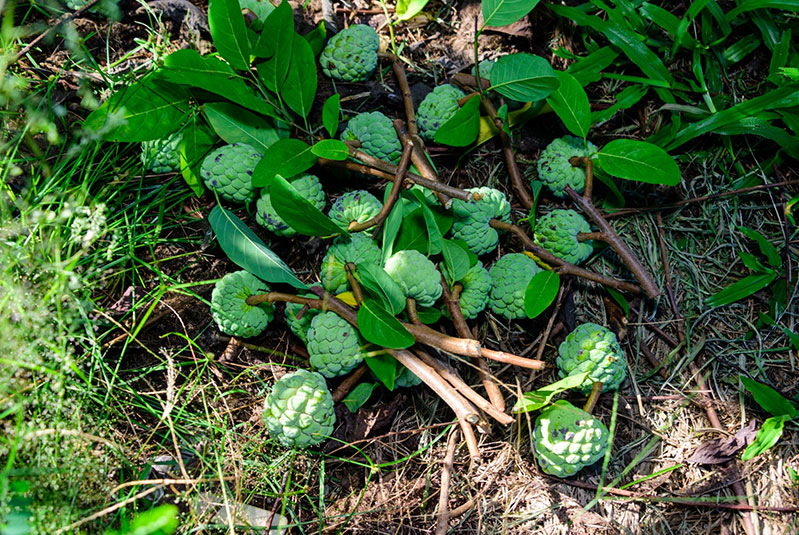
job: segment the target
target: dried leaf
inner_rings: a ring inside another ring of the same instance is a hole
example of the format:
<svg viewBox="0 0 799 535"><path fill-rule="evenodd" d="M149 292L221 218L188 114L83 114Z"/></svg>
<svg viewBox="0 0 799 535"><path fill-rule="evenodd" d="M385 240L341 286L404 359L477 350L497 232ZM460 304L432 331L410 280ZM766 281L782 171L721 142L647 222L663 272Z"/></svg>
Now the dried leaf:
<svg viewBox="0 0 799 535"><path fill-rule="evenodd" d="M756 423L753 419L748 426L741 429L732 437L713 439L705 442L698 447L686 462L701 464L721 464L733 459L737 453L753 441L756 435Z"/></svg>

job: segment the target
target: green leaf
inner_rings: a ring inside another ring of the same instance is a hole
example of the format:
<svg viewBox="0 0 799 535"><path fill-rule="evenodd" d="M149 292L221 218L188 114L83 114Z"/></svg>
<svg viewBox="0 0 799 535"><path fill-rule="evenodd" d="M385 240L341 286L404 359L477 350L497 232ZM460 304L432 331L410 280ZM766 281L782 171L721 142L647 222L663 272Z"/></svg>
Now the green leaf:
<svg viewBox="0 0 799 535"><path fill-rule="evenodd" d="M278 173L270 183L269 189L272 206L280 217L292 228L301 234L309 236L328 236L340 234L348 235L347 231L341 228L313 204L307 200L286 180Z"/></svg>
<svg viewBox="0 0 799 535"><path fill-rule="evenodd" d="M743 226L738 226L737 229L741 232L745 234L751 239L757 242L761 252L767 258L768 264L777 269L782 268L782 257L774 245L770 243L764 235L757 231Z"/></svg>
<svg viewBox="0 0 799 535"><path fill-rule="evenodd" d="M605 109L592 112L591 117L592 124L597 124L609 120L620 110L628 109L639 102L649 91L649 87L643 85L635 84L627 87L616 95L616 102L612 105Z"/></svg>
<svg viewBox="0 0 799 535"><path fill-rule="evenodd" d="M388 312L376 301L368 299L362 303L357 313L359 330L366 340L379 346L396 349L403 349L409 347L415 343L415 338L393 315Z"/></svg>
<svg viewBox="0 0 799 535"><path fill-rule="evenodd" d="M165 504L137 514L131 523L127 526L123 526L122 531L105 531L106 535L171 535L175 533L179 525L178 514L178 507L171 504Z"/></svg>
<svg viewBox="0 0 799 535"><path fill-rule="evenodd" d="M565 71L574 76L577 81L583 86L600 80L602 71L612 64L619 54L611 46L605 46L593 52L587 56L574 62Z"/></svg>
<svg viewBox="0 0 799 535"><path fill-rule="evenodd" d="M560 287L560 278L557 273L550 271L541 271L534 276L527 285L524 298L524 306L527 317L532 319L539 315L554 302Z"/></svg>
<svg viewBox="0 0 799 535"><path fill-rule="evenodd" d="M322 113L322 118L323 124L329 135L332 139L336 136L340 119L340 96L338 93L334 93L324 102Z"/></svg>
<svg viewBox="0 0 799 535"><path fill-rule="evenodd" d="M403 21L411 19L419 13L427 4L430 0L397 0L395 11L398 21Z"/></svg>
<svg viewBox="0 0 799 535"><path fill-rule="evenodd" d="M586 139L591 125L591 113L589 101L587 95L575 77L565 72L557 72L557 78L560 83L559 87L547 98L547 102L558 116L570 132L579 137Z"/></svg>
<svg viewBox="0 0 799 535"><path fill-rule="evenodd" d="M295 37L293 12L288 1L284 1L270 14L264 22L264 26L255 53L260 57L270 58L267 62L258 66L259 76L271 92L276 92L280 91L289 72L294 44ZM299 90L295 86L294 90Z"/></svg>
<svg viewBox="0 0 799 535"><path fill-rule="evenodd" d="M194 116L182 131L182 139L179 151L181 173L185 181L198 197L205 191L200 173L200 169L203 159L213 148L217 140L213 132L202 122L198 116Z"/></svg>
<svg viewBox="0 0 799 535"><path fill-rule="evenodd" d="M393 315L399 314L406 307L406 297L402 288L382 267L374 263L368 262L357 264L359 279L363 288L372 294L380 300L384 308Z"/></svg>
<svg viewBox="0 0 799 535"><path fill-rule="evenodd" d="M316 27L304 36L304 38L310 46L315 58L320 55L320 54L324 48L327 35L324 19L323 21L322 19Z"/></svg>
<svg viewBox="0 0 799 535"><path fill-rule="evenodd" d="M427 204L426 199L423 194L419 189L414 189L409 191L420 203L421 208L426 227L429 240L429 251L433 254L437 254L441 251L443 238L443 234L440 229L434 214L430 207Z"/></svg>
<svg viewBox="0 0 799 535"><path fill-rule="evenodd" d="M382 258L383 264L388 257L393 254L394 244L406 213L406 203L405 199L400 198L394 205L386 220L383 225L382 234ZM386 187L384 193L384 204L386 203L392 186L390 182Z"/></svg>
<svg viewBox="0 0 799 535"><path fill-rule="evenodd" d="M567 390L578 387L583 383L590 372L587 371L579 374L569 376L543 388L533 391L524 393L522 398L518 399L512 410L513 413L517 413L530 412L542 408L549 404L552 398L556 395Z"/></svg>
<svg viewBox="0 0 799 535"><path fill-rule="evenodd" d="M326 139L317 142L311 147L311 152L318 157L333 160L343 161L347 159L349 155L349 148L343 141L332 139Z"/></svg>
<svg viewBox="0 0 799 535"><path fill-rule="evenodd" d="M752 442L743 452L741 459L745 461L755 457L765 452L775 445L783 433L784 423L790 419L788 416L777 416L766 419Z"/></svg>
<svg viewBox="0 0 799 535"><path fill-rule="evenodd" d="M426 325L436 323L440 319L442 315L440 310L436 308L428 307L423 307L419 306L421 307L417 307L417 316L422 323Z"/></svg>
<svg viewBox="0 0 799 535"><path fill-rule="evenodd" d="M799 11L799 0L745 0L739 3L737 7L728 12L725 17L728 22L730 22L742 13L758 9L767 9L765 8L777 9L789 11Z"/></svg>
<svg viewBox="0 0 799 535"><path fill-rule="evenodd" d="M299 280L289 266L264 244L262 240L234 214L217 204L212 210L208 218L210 224L222 249L234 263L265 281L271 283L285 283L299 289L305 289L309 287Z"/></svg>
<svg viewBox="0 0 799 535"><path fill-rule="evenodd" d="M774 416L787 416L794 419L797 415L797 409L792 403L778 392L769 386L742 375L741 374L740 379L745 388L750 392L757 403L765 410Z"/></svg>
<svg viewBox="0 0 799 535"><path fill-rule="evenodd" d="M795 333L789 329L778 323L770 316L761 312L758 312L758 318L764 323L768 325L777 327L787 336L793 348L799 350L799 334Z"/></svg>
<svg viewBox="0 0 799 535"><path fill-rule="evenodd" d="M723 306L734 302L749 296L766 287L776 278L777 274L773 272L769 273L757 274L750 275L725 288L717 293L709 297L705 301L705 305L712 307Z"/></svg>
<svg viewBox="0 0 799 535"><path fill-rule="evenodd" d="M629 303L622 293L610 287L606 287L606 289L613 300L621 307L624 312L624 316L629 316L630 312L630 307Z"/></svg>
<svg viewBox="0 0 799 535"><path fill-rule="evenodd" d="M377 378L388 388L393 391L395 379L397 374L396 370L397 366L397 362L395 358L388 354L383 354L372 357L367 357L365 360L366 363Z"/></svg>
<svg viewBox="0 0 799 535"><path fill-rule="evenodd" d="M539 56L523 53L504 55L497 60L492 69L491 76L491 90L495 90L505 97L514 100L522 102L535 101L544 99L560 86L555 72L547 61Z"/></svg>
<svg viewBox="0 0 799 535"><path fill-rule="evenodd" d="M241 70L248 70L250 61L250 45L248 39L246 26L238 0L210 0L208 7L208 22L212 39L219 53L234 68Z"/></svg>
<svg viewBox="0 0 799 535"><path fill-rule="evenodd" d="M480 125L480 98L474 97L466 102L458 111L435 132L434 139L437 143L458 147L468 146L476 140L479 133Z"/></svg>
<svg viewBox="0 0 799 535"><path fill-rule="evenodd" d="M317 156L313 154L312 149L308 144L298 139L286 138L275 142L266 152L253 171L252 183L254 187L265 187L270 185L276 175L281 175L291 177L310 169L317 161Z"/></svg>
<svg viewBox="0 0 799 535"><path fill-rule="evenodd" d="M467 252L458 244L450 240L444 239L442 242L442 254L444 261L444 270L448 279L451 283L462 279L466 274L470 267L470 261Z"/></svg>
<svg viewBox="0 0 799 535"><path fill-rule="evenodd" d="M342 401L352 414L354 413L368 401L376 387L378 386L376 382L359 383Z"/></svg>
<svg viewBox="0 0 799 535"><path fill-rule="evenodd" d="M280 139L276 130L267 121L253 113L237 105L226 102L206 103L203 108L210 124L219 137L229 144L236 143L244 143L252 146L260 152L265 152L269 147Z"/></svg>
<svg viewBox="0 0 799 535"><path fill-rule="evenodd" d="M483 0L482 4L483 26L505 26L517 21L529 13L539 2L539 0Z"/></svg>
<svg viewBox="0 0 799 535"><path fill-rule="evenodd" d="M681 176L679 167L672 157L662 149L653 144L641 141L626 139L617 139L604 146L598 154L598 162L601 169L611 175L625 179L654 184L675 185L680 182Z"/></svg>
<svg viewBox="0 0 799 535"><path fill-rule="evenodd" d="M294 32L293 46L291 54L290 68L286 76L285 82L281 89L280 94L290 109L302 117L307 117L315 98L317 89L317 82L316 61L311 47L303 37Z"/></svg>
<svg viewBox="0 0 799 535"><path fill-rule="evenodd" d="M430 238L428 231L428 225L425 218L423 209L431 210L436 222L439 231L439 235L443 236L450 228L453 220L451 216L438 210L431 209L425 205L425 207L421 206L407 213L402 223L394 245L394 251L400 250L413 249L425 254L438 254L440 249L431 248L435 243Z"/></svg>

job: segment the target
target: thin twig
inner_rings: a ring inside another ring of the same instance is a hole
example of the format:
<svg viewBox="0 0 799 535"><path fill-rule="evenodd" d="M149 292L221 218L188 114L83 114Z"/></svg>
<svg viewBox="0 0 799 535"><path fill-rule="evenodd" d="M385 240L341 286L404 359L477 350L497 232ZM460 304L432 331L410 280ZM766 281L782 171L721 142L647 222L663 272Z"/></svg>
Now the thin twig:
<svg viewBox="0 0 799 535"><path fill-rule="evenodd" d="M548 340L551 333L554 322L559 312L562 300L562 297L565 291L565 285L561 285L556 299L554 308L550 317L546 328L541 339L536 355L536 360L542 360L544 351Z"/></svg>
<svg viewBox="0 0 799 535"><path fill-rule="evenodd" d="M358 306L364 301L364 296L361 288L354 274L357 270L357 266L352 262L347 262L345 265L345 269L346 275L348 282L352 289L353 294L355 301Z"/></svg>
<svg viewBox="0 0 799 535"><path fill-rule="evenodd" d="M417 308L415 299L407 296L406 301L406 310L409 320L414 324L419 325L423 324L418 316Z"/></svg>
<svg viewBox="0 0 799 535"><path fill-rule="evenodd" d="M457 428L453 428L448 438L445 457L442 465L441 476L437 523L435 535L446 535L449 527L449 506L448 506L451 477L454 467L454 457L457 444L458 432Z"/></svg>
<svg viewBox="0 0 799 535"><path fill-rule="evenodd" d="M369 369L368 365L364 362L354 371L347 377L344 380L335 390L332 394L333 401L337 403L343 400L352 390L357 384L361 378Z"/></svg>

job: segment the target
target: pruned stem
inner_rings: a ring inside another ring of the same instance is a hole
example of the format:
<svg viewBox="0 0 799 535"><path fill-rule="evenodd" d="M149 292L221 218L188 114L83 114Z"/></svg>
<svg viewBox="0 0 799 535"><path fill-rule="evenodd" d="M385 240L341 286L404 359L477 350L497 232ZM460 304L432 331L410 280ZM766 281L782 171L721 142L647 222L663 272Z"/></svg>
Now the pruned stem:
<svg viewBox="0 0 799 535"><path fill-rule="evenodd" d="M578 233L576 237L578 242L582 242L594 240L599 241L605 241L605 234L602 232L588 232L584 233Z"/></svg>
<svg viewBox="0 0 799 535"><path fill-rule="evenodd" d="M357 269L357 265L352 262L347 262L345 265L345 270L347 279L352 289L356 304L359 306L364 302L364 296L362 290L359 283L354 274Z"/></svg>
<svg viewBox="0 0 799 535"><path fill-rule="evenodd" d="M452 76L452 81L465 88L475 88L478 86L476 77L472 75L465 73L458 73ZM490 81L482 76L480 80L483 90L486 90L490 88Z"/></svg>
<svg viewBox="0 0 799 535"><path fill-rule="evenodd" d="M570 162L573 167L583 165L585 169L585 185L583 195L584 198L590 201L592 197L593 177L593 162L590 157L580 156L575 156L570 159Z"/></svg>
<svg viewBox="0 0 799 535"><path fill-rule="evenodd" d="M406 311L411 322L417 325L422 325L422 323L418 316L417 308L415 299L407 296L406 301Z"/></svg>

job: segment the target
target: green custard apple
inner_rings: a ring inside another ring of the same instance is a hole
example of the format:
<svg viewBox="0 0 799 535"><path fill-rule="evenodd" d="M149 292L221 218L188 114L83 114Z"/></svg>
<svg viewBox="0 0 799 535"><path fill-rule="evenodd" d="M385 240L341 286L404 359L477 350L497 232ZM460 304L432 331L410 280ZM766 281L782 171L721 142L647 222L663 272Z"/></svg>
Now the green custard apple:
<svg viewBox="0 0 799 535"><path fill-rule="evenodd" d="M379 213L383 205L375 196L364 190L356 190L344 194L334 202L328 214L329 217L345 229L354 221L361 223L368 221Z"/></svg>
<svg viewBox="0 0 799 535"><path fill-rule="evenodd" d="M589 240L581 242L576 239L578 234L591 232L590 226L584 217L572 210L564 209L556 209L540 218L535 224L534 240L536 244L562 259L573 264L580 264L588 258L593 251L593 242Z"/></svg>
<svg viewBox="0 0 799 535"><path fill-rule="evenodd" d="M531 279L542 270L533 259L522 253L509 253L497 260L490 270L490 275L492 279L492 286L489 298L489 305L493 312L508 319L518 319L525 318L524 298L527 287Z"/></svg>
<svg viewBox="0 0 799 535"><path fill-rule="evenodd" d="M328 42L320 55L320 65L325 75L334 79L346 82L361 82L367 80L375 70L378 62L379 38L374 29L365 25L357 24L334 35Z"/></svg>
<svg viewBox="0 0 799 535"><path fill-rule="evenodd" d="M479 187L465 190L472 193L479 193L483 197L479 200L466 202L455 198L452 203L452 211L454 218L451 234L456 239L463 239L471 251L479 256L493 251L498 246L499 236L497 230L490 226L490 220L495 219L505 222L510 222L510 216L511 206L503 193L498 190L487 187Z"/></svg>
<svg viewBox="0 0 799 535"><path fill-rule="evenodd" d="M307 342L306 346L310 357L310 364L313 370L329 378L346 375L360 365L364 358L361 348L361 342L357 330L345 320L333 312L327 311L314 316L307 334Z"/></svg>
<svg viewBox="0 0 799 535"><path fill-rule="evenodd" d="M597 418L563 400L560 400L542 410L536 421L533 435L534 443L534 454L543 472L558 477L568 477L604 457L608 444L609 433L607 427Z"/></svg>
<svg viewBox="0 0 799 535"><path fill-rule="evenodd" d="M246 271L240 270L226 275L216 284L212 292L211 307L211 313L221 332L233 336L248 338L261 334L274 317L274 306L265 302L254 307L246 303L247 297L271 291L269 286L258 278Z"/></svg>
<svg viewBox="0 0 799 535"><path fill-rule="evenodd" d="M263 155L251 146L243 143L235 143L223 146L211 152L203 161L201 165L201 175L207 187L213 191L217 192L219 196L229 201L239 203L246 203L252 200L255 194L252 184L252 178L253 170Z"/></svg>
<svg viewBox="0 0 799 535"><path fill-rule="evenodd" d="M358 140L361 144L361 149L366 153L374 157L394 164L398 163L402 153L402 146L391 119L378 111L361 113L350 119L345 130L341 134L341 140L346 141Z"/></svg>
<svg viewBox="0 0 799 535"><path fill-rule="evenodd" d="M580 387L583 393L590 392L595 381L603 382L603 390L608 391L617 390L626 377L626 359L614 333L608 329L595 323L585 323L574 329L559 346L559 354L557 361L560 377L563 378L588 371L589 375Z"/></svg>
<svg viewBox="0 0 799 535"><path fill-rule="evenodd" d="M432 306L442 294L441 276L434 263L421 253L415 250L403 250L395 253L386 260L385 271L400 285L406 296L414 299L419 306Z"/></svg>
<svg viewBox="0 0 799 535"><path fill-rule="evenodd" d="M276 212L271 202L271 196L268 189L264 187L256 204L256 221L260 224L279 236L289 237L298 234ZM326 206L325 195L320 181L315 175L305 174L291 179L290 182L302 197L321 210Z"/></svg>
<svg viewBox="0 0 799 535"><path fill-rule="evenodd" d="M598 151L597 147L590 142L584 143L582 139L572 136L566 136L553 140L542 152L537 163L538 177L551 191L556 197L563 198L566 194L565 189L568 185L578 193L582 193L585 188L585 169L581 166L572 166L570 159L574 157L585 157L590 156Z"/></svg>
<svg viewBox="0 0 799 535"><path fill-rule="evenodd" d="M267 397L262 417L270 435L286 447L304 448L318 444L330 436L335 422L334 403L323 376L315 372L300 369L295 372L284 376L276 382L271 392Z"/></svg>
<svg viewBox="0 0 799 535"><path fill-rule="evenodd" d="M348 238L343 236L336 239L327 252L321 264L321 279L323 287L330 292L336 294L346 291L349 287L345 268L346 262L352 262L356 264L363 262L381 263L381 251L376 242L365 233L354 233Z"/></svg>
<svg viewBox="0 0 799 535"><path fill-rule="evenodd" d="M142 142L141 147L142 151L141 156L141 160L145 168L149 171L159 174L176 172L180 170L180 161L179 150L182 139L182 133L174 133L164 139L148 141Z"/></svg>
<svg viewBox="0 0 799 535"><path fill-rule="evenodd" d="M295 303L286 303L284 311L286 322L293 333L305 343L307 343L307 333L311 325L312 320L321 312L318 309L308 308L301 304ZM308 293L302 297L315 298L318 297L312 293ZM299 313L305 309L301 316Z"/></svg>
<svg viewBox="0 0 799 535"><path fill-rule="evenodd" d="M459 296L459 300L461 311L465 319L475 319L479 313L483 311L489 299L489 295L492 285L492 277L479 260L476 264L469 269L464 277L459 281L463 287Z"/></svg>
<svg viewBox="0 0 799 535"><path fill-rule="evenodd" d="M464 92L452 85L445 84L437 87L423 99L418 108L416 117L420 134L422 138L432 141L437 130L445 123L455 115L459 108L458 101L465 96Z"/></svg>

